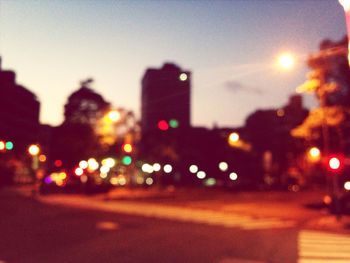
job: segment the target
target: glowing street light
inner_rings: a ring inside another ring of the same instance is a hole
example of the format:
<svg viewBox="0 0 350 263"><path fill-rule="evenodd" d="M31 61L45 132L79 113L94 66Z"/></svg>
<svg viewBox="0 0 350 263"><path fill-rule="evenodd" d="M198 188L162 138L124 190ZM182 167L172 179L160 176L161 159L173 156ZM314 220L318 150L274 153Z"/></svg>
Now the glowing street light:
<svg viewBox="0 0 350 263"><path fill-rule="evenodd" d="M29 146L28 149L28 153L32 156L37 156L39 154L40 150L39 146L34 144L33 144Z"/></svg>
<svg viewBox="0 0 350 263"><path fill-rule="evenodd" d="M229 136L229 142L231 143L235 143L239 141L239 137L240 138L238 133L236 132L232 132Z"/></svg>
<svg viewBox="0 0 350 263"><path fill-rule="evenodd" d="M121 119L121 115L119 111L116 110L112 110L108 112L107 116L109 121L111 121L113 123L117 122Z"/></svg>
<svg viewBox="0 0 350 263"><path fill-rule="evenodd" d="M313 147L308 150L308 157L310 161L315 161L313 162L319 161L321 157L321 153L320 149L316 147Z"/></svg>
<svg viewBox="0 0 350 263"><path fill-rule="evenodd" d="M286 70L289 70L293 68L295 64L295 58L292 54L288 53L282 53L278 58L278 65L282 68Z"/></svg>

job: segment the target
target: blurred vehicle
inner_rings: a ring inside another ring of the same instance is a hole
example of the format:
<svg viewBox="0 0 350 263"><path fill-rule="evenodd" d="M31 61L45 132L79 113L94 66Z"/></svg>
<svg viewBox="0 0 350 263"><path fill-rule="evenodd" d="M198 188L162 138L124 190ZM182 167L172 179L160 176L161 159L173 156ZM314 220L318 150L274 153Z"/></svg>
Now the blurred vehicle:
<svg viewBox="0 0 350 263"><path fill-rule="evenodd" d="M70 192L79 192L81 188L81 183L79 179L75 176L74 176L72 171L70 171L67 169L60 169L58 170L54 170L49 173L45 176L43 178L40 183L39 190L41 194L55 193Z"/></svg>
<svg viewBox="0 0 350 263"><path fill-rule="evenodd" d="M345 182L338 195L336 199L334 195L326 195L323 200L324 205L328 208L331 213L333 213L350 214L350 181L346 181L348 182Z"/></svg>

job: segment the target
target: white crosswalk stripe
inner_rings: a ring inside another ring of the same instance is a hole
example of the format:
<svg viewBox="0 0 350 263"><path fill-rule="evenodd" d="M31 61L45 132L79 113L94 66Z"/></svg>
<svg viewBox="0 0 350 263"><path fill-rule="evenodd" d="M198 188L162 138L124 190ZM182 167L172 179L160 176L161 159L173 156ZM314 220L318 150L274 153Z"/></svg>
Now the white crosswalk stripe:
<svg viewBox="0 0 350 263"><path fill-rule="evenodd" d="M350 235L339 234L308 230L304 230L299 233L298 240L298 248L299 258L298 263L350 263Z"/></svg>
<svg viewBox="0 0 350 263"><path fill-rule="evenodd" d="M68 205L83 208L81 207L99 210L151 217L164 219L168 219L180 221L206 224L226 227L231 228L239 228L249 230L283 228L289 228L295 226L295 221L276 218L257 218L247 215L235 214L231 212L225 212L201 209L197 209L185 207L180 207L133 202L104 202L92 200L88 200L81 198L72 198L68 199L60 198L42 198L41 201L45 202Z"/></svg>

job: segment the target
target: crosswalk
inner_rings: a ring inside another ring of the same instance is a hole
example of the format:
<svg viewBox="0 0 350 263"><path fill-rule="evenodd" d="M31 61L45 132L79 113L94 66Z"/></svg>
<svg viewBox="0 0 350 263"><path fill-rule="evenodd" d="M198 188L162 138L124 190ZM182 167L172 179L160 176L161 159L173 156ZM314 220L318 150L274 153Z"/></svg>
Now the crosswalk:
<svg viewBox="0 0 350 263"><path fill-rule="evenodd" d="M285 220L278 218L259 218L248 215L238 214L231 212L227 212L185 207L161 205L157 204L142 203L126 201L120 202L104 202L100 200L94 200L76 197L77 198L67 197L51 197L49 198L41 198L41 201L57 204L67 205L82 208L86 208L127 214L141 216L179 221L196 223L233 228L238 228L246 230L271 229L280 228L289 228L295 226L295 221L289 220Z"/></svg>
<svg viewBox="0 0 350 263"><path fill-rule="evenodd" d="M339 234L308 230L304 230L299 233L298 240L298 248L299 258L298 263L350 263L350 235Z"/></svg>

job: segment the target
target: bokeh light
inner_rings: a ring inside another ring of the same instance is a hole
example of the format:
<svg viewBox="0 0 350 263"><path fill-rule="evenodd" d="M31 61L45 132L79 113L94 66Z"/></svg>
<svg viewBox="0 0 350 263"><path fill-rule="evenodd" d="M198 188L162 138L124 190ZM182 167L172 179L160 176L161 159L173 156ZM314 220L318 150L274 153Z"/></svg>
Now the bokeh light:
<svg viewBox="0 0 350 263"><path fill-rule="evenodd" d="M167 165L164 165L163 169L165 173L171 173L173 169L173 167L169 164L165 164Z"/></svg>
<svg viewBox="0 0 350 263"><path fill-rule="evenodd" d="M193 166L192 164L189 168L189 171L192 173L197 173L199 168L198 167L198 166L193 164Z"/></svg>
<svg viewBox="0 0 350 263"><path fill-rule="evenodd" d="M197 178L200 179L204 179L206 177L206 173L203 171L198 171L197 174Z"/></svg>
<svg viewBox="0 0 350 263"><path fill-rule="evenodd" d="M238 179L238 177L237 173L233 172L231 172L229 176L230 180L234 181Z"/></svg>
<svg viewBox="0 0 350 263"><path fill-rule="evenodd" d="M222 162L219 163L219 169L224 172L228 170L228 166L227 162L222 161Z"/></svg>

